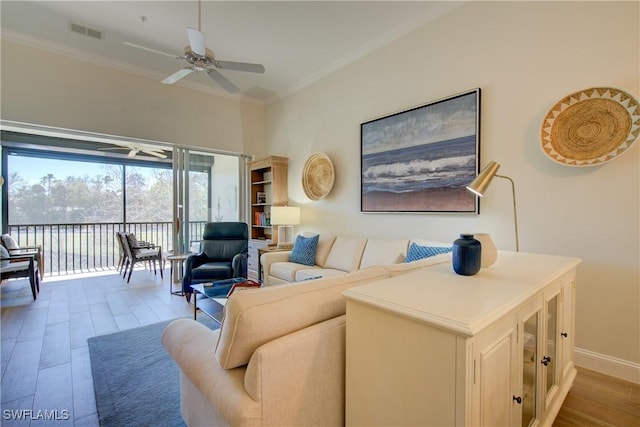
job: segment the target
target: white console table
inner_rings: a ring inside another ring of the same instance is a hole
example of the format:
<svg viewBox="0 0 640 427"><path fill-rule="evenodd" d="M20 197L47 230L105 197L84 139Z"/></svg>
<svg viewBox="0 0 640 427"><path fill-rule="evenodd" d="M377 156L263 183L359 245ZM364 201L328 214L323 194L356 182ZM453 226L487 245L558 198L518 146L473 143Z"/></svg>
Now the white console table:
<svg viewBox="0 0 640 427"><path fill-rule="evenodd" d="M497 263L473 276L455 275L450 262L349 289L344 292L347 301L346 340L346 425L485 426L551 425L575 378L574 357L574 321L576 269L581 260L575 258L499 251Z"/></svg>

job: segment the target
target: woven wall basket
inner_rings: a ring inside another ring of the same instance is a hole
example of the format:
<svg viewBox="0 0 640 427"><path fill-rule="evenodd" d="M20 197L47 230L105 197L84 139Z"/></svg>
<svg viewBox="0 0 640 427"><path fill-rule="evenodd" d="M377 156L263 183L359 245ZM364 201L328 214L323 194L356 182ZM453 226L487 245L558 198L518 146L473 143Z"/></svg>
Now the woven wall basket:
<svg viewBox="0 0 640 427"><path fill-rule="evenodd" d="M624 152L637 140L640 133L640 103L634 97L622 90L604 87L596 87L576 92L562 99L550 109L543 121L541 132L541 148L548 157L561 164L573 166L587 166L596 165L610 161Z"/></svg>
<svg viewBox="0 0 640 427"><path fill-rule="evenodd" d="M303 189L306 195L312 200L318 200L323 198L329 194L333 187L335 179L335 174L333 165L329 157L322 153L316 153L311 155L304 165L302 180Z"/></svg>

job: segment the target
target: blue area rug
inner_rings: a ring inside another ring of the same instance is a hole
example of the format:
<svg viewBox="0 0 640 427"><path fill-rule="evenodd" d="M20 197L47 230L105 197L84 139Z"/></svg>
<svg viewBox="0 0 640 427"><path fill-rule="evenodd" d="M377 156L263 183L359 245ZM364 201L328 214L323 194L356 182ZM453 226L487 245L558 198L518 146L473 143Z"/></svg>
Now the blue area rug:
<svg viewBox="0 0 640 427"><path fill-rule="evenodd" d="M90 338L88 344L100 427L152 426L181 427L185 426L180 413L180 399L179 370L160 342L161 333L170 320L124 331ZM212 329L217 329L219 325L205 316L200 322Z"/></svg>

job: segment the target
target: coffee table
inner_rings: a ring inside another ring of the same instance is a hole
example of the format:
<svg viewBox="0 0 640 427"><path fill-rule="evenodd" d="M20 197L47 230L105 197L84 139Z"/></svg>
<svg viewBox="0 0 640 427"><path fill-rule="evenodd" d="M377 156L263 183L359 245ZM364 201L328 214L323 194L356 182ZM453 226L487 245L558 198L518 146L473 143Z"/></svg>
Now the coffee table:
<svg viewBox="0 0 640 427"><path fill-rule="evenodd" d="M191 285L194 292L194 321L197 317L197 310L200 309L203 313L221 325L224 314L224 307L227 300L226 296L234 284L245 282L246 278L239 277L214 282Z"/></svg>

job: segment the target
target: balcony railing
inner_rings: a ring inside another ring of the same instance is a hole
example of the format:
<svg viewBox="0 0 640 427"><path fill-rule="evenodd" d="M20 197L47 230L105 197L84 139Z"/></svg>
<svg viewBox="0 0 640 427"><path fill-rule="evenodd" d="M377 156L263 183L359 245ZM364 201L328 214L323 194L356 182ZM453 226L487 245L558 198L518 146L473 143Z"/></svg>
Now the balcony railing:
<svg viewBox="0 0 640 427"><path fill-rule="evenodd" d="M134 233L138 240L143 240L162 247L163 254L172 250L173 228L173 222L136 222L134 223L94 223L9 225L7 232L17 241L19 246L29 246L40 245L43 249L44 253L45 275L53 276L110 270L116 268L120 255L120 251L115 232L124 231ZM206 221L190 222L190 235L188 241L196 241L201 239Z"/></svg>

